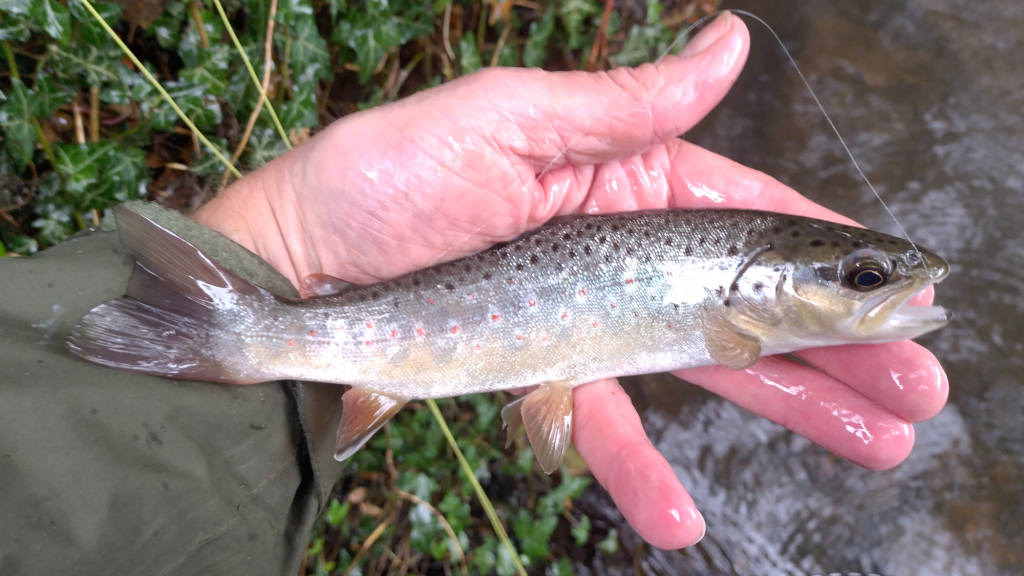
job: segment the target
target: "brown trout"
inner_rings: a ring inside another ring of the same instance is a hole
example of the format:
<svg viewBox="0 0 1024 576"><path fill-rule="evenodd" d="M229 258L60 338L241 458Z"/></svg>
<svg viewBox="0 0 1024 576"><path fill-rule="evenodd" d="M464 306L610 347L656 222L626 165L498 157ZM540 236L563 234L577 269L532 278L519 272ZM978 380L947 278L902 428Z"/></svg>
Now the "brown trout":
<svg viewBox="0 0 1024 576"><path fill-rule="evenodd" d="M323 281L338 293L304 300L284 300L220 267L191 244L143 216L119 206L115 211L123 244L139 261L124 297L99 305L83 318L66 341L71 352L105 366L175 378L242 384L290 379L346 384L336 456L340 461L356 451L408 400L541 386L501 411L507 426L524 426L544 471L557 469L571 438L571 387L597 379L719 364L736 369L748 368L761 356L820 346L906 340L943 326L949 319L943 307L905 305L913 295L946 277L948 265L941 257L899 238L864 229L784 214L737 210L675 210L562 217L515 240L464 258L366 287Z"/></svg>

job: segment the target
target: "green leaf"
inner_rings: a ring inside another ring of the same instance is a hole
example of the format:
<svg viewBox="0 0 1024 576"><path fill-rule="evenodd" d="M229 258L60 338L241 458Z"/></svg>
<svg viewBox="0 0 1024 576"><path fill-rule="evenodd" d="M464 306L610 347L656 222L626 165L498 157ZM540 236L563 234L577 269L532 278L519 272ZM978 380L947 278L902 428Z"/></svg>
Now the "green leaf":
<svg viewBox="0 0 1024 576"><path fill-rule="evenodd" d="M359 83L365 84L386 52L411 40L431 33L433 29L433 14L428 4L413 0L390 2L386 0L367 0L357 5L349 6L344 10L332 35L332 42L351 48L356 56L356 62L359 67Z"/></svg>
<svg viewBox="0 0 1024 576"><path fill-rule="evenodd" d="M25 15L8 12L0 15L0 41L8 41L14 43L23 43L29 40L35 25Z"/></svg>
<svg viewBox="0 0 1024 576"><path fill-rule="evenodd" d="M520 544L520 550L532 560L542 559L550 556L549 542L558 521L558 517L553 515L544 515L535 520L526 509L520 509L513 523L513 530Z"/></svg>
<svg viewBox="0 0 1024 576"><path fill-rule="evenodd" d="M28 14L30 11L32 6L33 0L0 0L0 11L12 14L21 15Z"/></svg>
<svg viewBox="0 0 1024 576"><path fill-rule="evenodd" d="M298 20L292 30L291 45L289 55L289 66L291 70L292 82L309 90L313 89L317 80L328 80L331 76L330 55L325 41L320 35L311 14Z"/></svg>
<svg viewBox="0 0 1024 576"><path fill-rule="evenodd" d="M57 160L57 170L63 178L65 190L73 206L82 212L94 209L102 211L114 204L144 197L148 181L148 170L145 165L145 152L140 148L125 146L109 140L80 145L72 144L59 144L55 149Z"/></svg>
<svg viewBox="0 0 1024 576"><path fill-rule="evenodd" d="M119 76L116 70L124 66L121 62L122 52L115 46L109 43L98 46L92 44L65 49L54 44L50 45L52 73L53 78L72 79L79 78L86 84L90 86L101 86L105 83L119 81Z"/></svg>
<svg viewBox="0 0 1024 576"><path fill-rule="evenodd" d="M319 125L318 108L315 95L313 90L296 91L295 99L285 102L281 107L279 115L282 124L287 133L304 128L311 128Z"/></svg>
<svg viewBox="0 0 1024 576"><path fill-rule="evenodd" d="M71 20L70 14L67 8L59 3L52 0L36 0L31 3L30 13L33 19L49 37L65 43L70 39Z"/></svg>
<svg viewBox="0 0 1024 576"><path fill-rule="evenodd" d="M48 118L61 106L68 102L74 94L73 88L64 83L60 83L52 78L40 75L35 78L35 92L32 99L32 114L38 118Z"/></svg>
<svg viewBox="0 0 1024 576"><path fill-rule="evenodd" d="M154 37L161 48L171 50L177 48L181 42L182 30L187 11L187 2L169 2L160 15L149 27L146 32Z"/></svg>
<svg viewBox="0 0 1024 576"><path fill-rule="evenodd" d="M343 504L334 498L327 509L324 513L325 519L328 525L332 527L336 527L341 524L347 516L350 509L351 504L347 501Z"/></svg>
<svg viewBox="0 0 1024 576"><path fill-rule="evenodd" d="M30 92L20 79L12 77L9 91L5 95L7 100L0 108L0 125L3 129L5 137L4 146L14 159L20 172L31 162L36 142L36 136L32 123L32 102Z"/></svg>
<svg viewBox="0 0 1024 576"><path fill-rule="evenodd" d="M546 58L548 43L554 29L556 11L553 7L549 6L540 20L531 23L528 36L523 51L523 65L527 67L543 67Z"/></svg>
<svg viewBox="0 0 1024 576"><path fill-rule="evenodd" d="M575 543L579 547L583 547L589 539L591 524L591 520L587 515L583 514L577 524L573 526L570 531Z"/></svg>
<svg viewBox="0 0 1024 576"><path fill-rule="evenodd" d="M616 528L611 528L605 538L597 544L597 548L602 552L606 554L613 554L617 552L619 548L619 542Z"/></svg>
<svg viewBox="0 0 1024 576"><path fill-rule="evenodd" d="M570 50L576 50L582 48L588 44L588 36L592 36L595 31L592 27L586 27L587 20L601 13L601 6L594 0L566 0L560 4L559 13L564 27L568 35L567 45Z"/></svg>
<svg viewBox="0 0 1024 576"><path fill-rule="evenodd" d="M36 240L28 236L22 235L17 235L8 242L8 252L26 256L33 254L38 251L38 244Z"/></svg>
<svg viewBox="0 0 1024 576"><path fill-rule="evenodd" d="M92 46L114 46L107 34L96 22L92 15L85 9L80 1L72 1L68 3L68 8L73 18L81 24L77 29L77 33L80 33L82 42L76 44L80 46L84 44ZM115 27L122 14L122 8L119 4L111 2L93 2L93 6L105 22L111 27Z"/></svg>
<svg viewBox="0 0 1024 576"><path fill-rule="evenodd" d="M459 68L463 75L469 74L480 69L483 65L482 59L477 49L476 43L472 32L467 32L460 40L458 44Z"/></svg>
<svg viewBox="0 0 1024 576"><path fill-rule="evenodd" d="M574 572L569 558L563 557L557 563L550 566L546 572L547 576L573 576Z"/></svg>

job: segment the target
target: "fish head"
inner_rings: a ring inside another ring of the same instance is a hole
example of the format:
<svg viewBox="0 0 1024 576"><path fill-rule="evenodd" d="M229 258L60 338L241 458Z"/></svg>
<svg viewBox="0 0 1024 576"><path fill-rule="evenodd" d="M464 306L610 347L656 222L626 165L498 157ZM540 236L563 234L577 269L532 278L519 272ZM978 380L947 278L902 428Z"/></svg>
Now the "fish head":
<svg viewBox="0 0 1024 576"><path fill-rule="evenodd" d="M865 229L802 218L788 220L787 226L777 227L764 239L763 246L734 285L740 293L737 301L741 314L745 306L748 318L760 319L764 330L786 335L800 346L851 343L871 343L910 339L944 326L949 320L949 313L940 306L911 306L910 300L928 287L943 280L949 272L948 263L932 251L919 247L904 239ZM748 274L762 286L760 292L770 292L770 298L756 297ZM774 307L769 322L764 311L766 300ZM774 291L765 290L766 276L774 286Z"/></svg>

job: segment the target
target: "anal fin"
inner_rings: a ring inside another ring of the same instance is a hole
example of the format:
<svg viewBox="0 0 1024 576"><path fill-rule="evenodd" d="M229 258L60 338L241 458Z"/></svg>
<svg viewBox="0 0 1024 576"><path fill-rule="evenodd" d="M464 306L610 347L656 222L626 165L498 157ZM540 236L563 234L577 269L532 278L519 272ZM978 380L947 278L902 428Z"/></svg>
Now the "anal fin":
<svg viewBox="0 0 1024 576"><path fill-rule="evenodd" d="M335 453L334 458L338 461L344 461L357 451L392 417L407 403L408 399L391 396L366 389L352 387L342 395L342 413L338 428Z"/></svg>
<svg viewBox="0 0 1024 576"><path fill-rule="evenodd" d="M564 382L551 382L541 386L524 397L509 404L502 411L502 418L510 436L518 427L524 427L538 463L545 474L550 474L559 468L565 456L572 439L572 385Z"/></svg>

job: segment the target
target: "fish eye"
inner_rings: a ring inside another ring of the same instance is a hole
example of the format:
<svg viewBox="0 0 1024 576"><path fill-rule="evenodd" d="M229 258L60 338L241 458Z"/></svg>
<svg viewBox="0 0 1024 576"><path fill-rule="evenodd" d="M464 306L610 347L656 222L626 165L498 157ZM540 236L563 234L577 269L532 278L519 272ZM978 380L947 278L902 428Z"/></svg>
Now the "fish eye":
<svg viewBox="0 0 1024 576"><path fill-rule="evenodd" d="M873 267L867 267L855 270L848 276L848 281L851 286L858 290L871 290L884 284L887 280L883 270Z"/></svg>
<svg viewBox="0 0 1024 576"><path fill-rule="evenodd" d="M869 291L880 287L887 283L892 269L891 263L885 255L871 249L857 250L842 260L841 265L841 277L849 288L860 291Z"/></svg>

